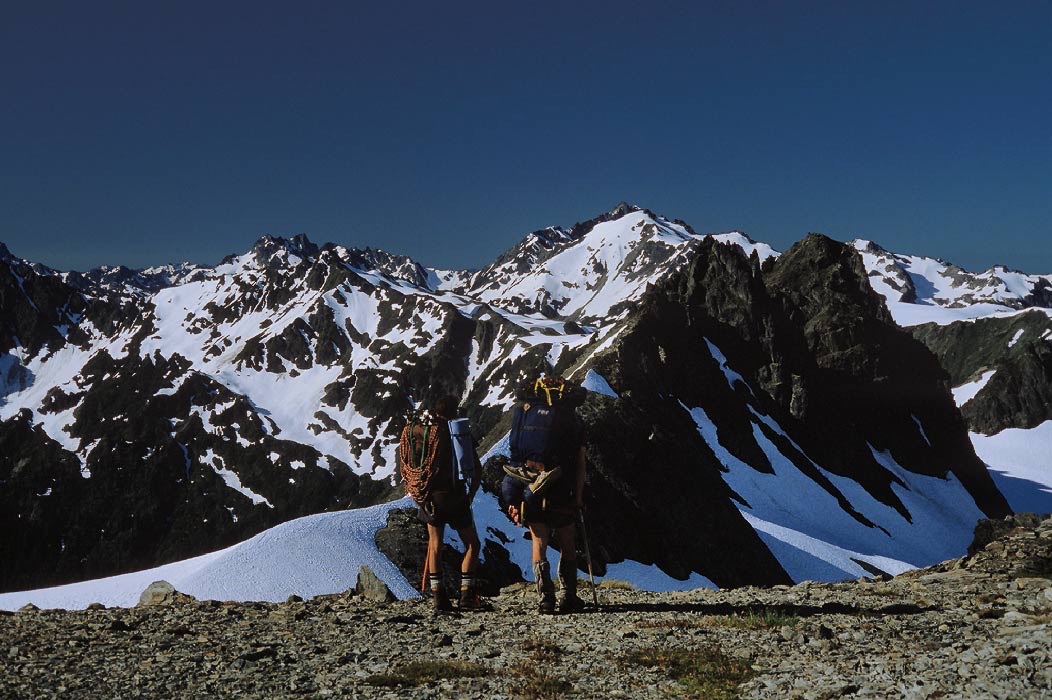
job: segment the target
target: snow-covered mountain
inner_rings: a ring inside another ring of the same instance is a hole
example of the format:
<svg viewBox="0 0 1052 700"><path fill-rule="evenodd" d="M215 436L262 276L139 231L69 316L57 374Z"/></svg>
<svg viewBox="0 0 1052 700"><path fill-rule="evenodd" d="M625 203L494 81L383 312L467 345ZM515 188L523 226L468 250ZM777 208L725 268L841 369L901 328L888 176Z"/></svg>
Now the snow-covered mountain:
<svg viewBox="0 0 1052 700"><path fill-rule="evenodd" d="M703 239L682 222L669 220L637 207L622 203L607 214L567 229L553 227L529 234L521 243L453 289L482 301L515 311L535 312L585 323L610 323L624 317L648 286L685 262L694 244ZM763 260L776 254L768 245L757 243L737 232L712 236L717 240L738 244L749 255L755 250Z"/></svg>
<svg viewBox="0 0 1052 700"><path fill-rule="evenodd" d="M7 561L0 587L24 588L154 566L225 547L299 516L386 501L396 492L395 446L403 414L412 405L449 393L460 396L484 442L499 452L515 385L547 365L595 390L582 411L589 429L590 501L597 557L602 563L726 585L848 576L924 565L963 552L979 513L997 516L1008 509L971 447L938 364L924 347L894 324L855 248L813 235L782 255L740 233L700 235L684 224L626 204L586 222L534 232L492 264L475 272L430 269L404 256L270 237L214 266L176 266L140 272L107 269L81 275L56 272L0 251L0 555ZM490 552L515 550L516 534L489 494L478 505Z"/></svg>
<svg viewBox="0 0 1052 700"><path fill-rule="evenodd" d="M890 253L873 242L858 240L852 242L862 257L874 289L884 296L892 315L935 353L948 373L954 396L970 429L971 441L1014 509L1021 511L1052 512L1052 397L1052 275L1027 274L998 266L981 273L970 273L948 262L919 256Z"/></svg>
<svg viewBox="0 0 1052 700"><path fill-rule="evenodd" d="M944 324L983 317L1011 315L1015 311L1035 307L1052 308L1052 275L1033 275L1011 270L1003 266L996 266L982 273L973 273L940 259L890 252L870 241L858 239L852 242L862 257L874 289L884 297L897 322L906 327L929 322Z"/></svg>

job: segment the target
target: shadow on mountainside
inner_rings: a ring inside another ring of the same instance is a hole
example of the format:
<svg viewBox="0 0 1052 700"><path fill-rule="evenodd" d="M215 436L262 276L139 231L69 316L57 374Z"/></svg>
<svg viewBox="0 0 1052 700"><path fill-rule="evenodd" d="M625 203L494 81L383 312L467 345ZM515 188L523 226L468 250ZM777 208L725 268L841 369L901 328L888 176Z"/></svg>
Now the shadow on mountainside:
<svg viewBox="0 0 1052 700"><path fill-rule="evenodd" d="M991 466L989 472L998 488L1017 512L1052 513L1052 492L1045 484L1018 476L999 471Z"/></svg>

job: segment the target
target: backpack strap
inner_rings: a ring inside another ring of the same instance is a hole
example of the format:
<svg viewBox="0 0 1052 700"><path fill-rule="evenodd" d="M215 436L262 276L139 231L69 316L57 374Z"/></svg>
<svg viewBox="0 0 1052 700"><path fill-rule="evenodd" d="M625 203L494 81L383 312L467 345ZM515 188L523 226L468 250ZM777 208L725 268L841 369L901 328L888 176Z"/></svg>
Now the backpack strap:
<svg viewBox="0 0 1052 700"><path fill-rule="evenodd" d="M543 391L548 405L552 407L553 403L552 396L554 392L558 401L562 399L566 383L562 380L550 380L543 377L537 379L534 385L534 393L540 395L540 392Z"/></svg>

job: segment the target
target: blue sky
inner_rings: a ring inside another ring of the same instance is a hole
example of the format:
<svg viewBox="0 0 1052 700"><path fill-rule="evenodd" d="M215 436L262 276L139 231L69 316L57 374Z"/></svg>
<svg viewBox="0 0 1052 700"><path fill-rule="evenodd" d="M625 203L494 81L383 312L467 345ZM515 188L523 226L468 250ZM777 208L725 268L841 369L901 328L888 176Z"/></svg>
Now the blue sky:
<svg viewBox="0 0 1052 700"><path fill-rule="evenodd" d="M60 2L3 4L0 19L0 238L15 254L67 270L119 263L137 267L182 260L211 263L265 235L308 234L314 241L386 248L441 267L470 267L486 263L530 230L589 218L626 200L688 222L700 232L740 229L783 250L811 230L840 238L867 237L895 250L941 256L973 270L1001 262L1031 272L1052 272L1052 6L1042 2L783 2L279 3L262 0L251 3Z"/></svg>

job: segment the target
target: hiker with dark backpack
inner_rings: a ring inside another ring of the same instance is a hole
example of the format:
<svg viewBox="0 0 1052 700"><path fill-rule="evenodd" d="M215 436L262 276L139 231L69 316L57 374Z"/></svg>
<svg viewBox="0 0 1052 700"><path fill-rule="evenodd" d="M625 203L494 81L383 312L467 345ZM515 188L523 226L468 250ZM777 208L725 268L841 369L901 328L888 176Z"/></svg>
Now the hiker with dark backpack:
<svg viewBox="0 0 1052 700"><path fill-rule="evenodd" d="M431 410L419 412L411 416L402 432L399 447L400 470L407 492L418 505L418 519L426 524L428 532L428 547L425 564L435 612L444 612L452 609L449 597L442 585L442 563L441 554L445 525L449 525L456 530L466 549L462 560L459 608L463 610L478 610L482 607L475 576L479 560L480 543L474 523L471 503L480 485L481 471L467 419L455 419L457 399L448 395L437 401Z"/></svg>
<svg viewBox="0 0 1052 700"><path fill-rule="evenodd" d="M510 462L505 468L506 476L502 484L502 496L513 522L528 527L531 533L534 576L540 600L539 611L544 614L575 612L584 606L577 595L576 520L582 508L586 471L583 424L574 410L585 394L580 387L558 378L544 376L522 387L513 411L510 441ZM557 606L546 549L554 536L560 552L558 573L563 592Z"/></svg>

